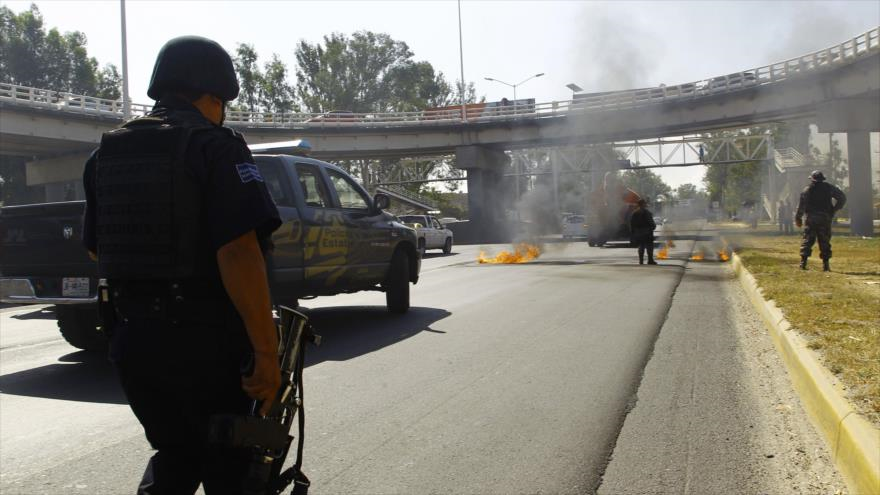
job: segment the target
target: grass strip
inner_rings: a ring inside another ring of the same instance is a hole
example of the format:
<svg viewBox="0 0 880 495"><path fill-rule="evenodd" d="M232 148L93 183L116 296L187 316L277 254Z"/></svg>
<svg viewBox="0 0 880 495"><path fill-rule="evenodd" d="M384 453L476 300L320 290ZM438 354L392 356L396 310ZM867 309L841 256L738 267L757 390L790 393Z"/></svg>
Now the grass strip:
<svg viewBox="0 0 880 495"><path fill-rule="evenodd" d="M876 425L880 426L880 238L862 238L839 235L838 229L832 239L831 272L823 272L816 245L806 272L798 268L800 235L781 236L768 226L761 226L757 230L729 229L724 234L733 244L746 267L755 277L766 298L774 300L793 327L807 339L809 347L818 353L822 362L844 385L849 399L860 412Z"/></svg>

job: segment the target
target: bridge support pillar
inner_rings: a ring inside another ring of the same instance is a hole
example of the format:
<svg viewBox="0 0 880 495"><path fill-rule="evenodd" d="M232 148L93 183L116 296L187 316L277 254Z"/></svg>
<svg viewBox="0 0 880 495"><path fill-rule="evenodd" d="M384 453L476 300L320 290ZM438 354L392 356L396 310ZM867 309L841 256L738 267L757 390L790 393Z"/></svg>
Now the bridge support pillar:
<svg viewBox="0 0 880 495"><path fill-rule="evenodd" d="M817 122L819 132L845 132L847 136L850 193L847 202L850 213L851 233L855 235L873 236L872 174L871 170L869 132L880 131L880 102L874 98L850 98L834 100L817 106Z"/></svg>
<svg viewBox="0 0 880 495"><path fill-rule="evenodd" d="M85 163L90 156L92 152L81 152L30 161L26 163L26 179L29 186L46 184L70 182L81 182Z"/></svg>
<svg viewBox="0 0 880 495"><path fill-rule="evenodd" d="M870 157L869 133L864 131L853 131L847 133L850 193L848 197L851 225L851 234L865 236L873 236L872 179Z"/></svg>
<svg viewBox="0 0 880 495"><path fill-rule="evenodd" d="M466 232L461 232L464 242L505 242L509 240L507 221L504 214L502 183L505 168L510 162L510 158L502 151L490 148L470 145L456 148L456 167L467 171L469 225ZM456 232L456 241L460 233Z"/></svg>

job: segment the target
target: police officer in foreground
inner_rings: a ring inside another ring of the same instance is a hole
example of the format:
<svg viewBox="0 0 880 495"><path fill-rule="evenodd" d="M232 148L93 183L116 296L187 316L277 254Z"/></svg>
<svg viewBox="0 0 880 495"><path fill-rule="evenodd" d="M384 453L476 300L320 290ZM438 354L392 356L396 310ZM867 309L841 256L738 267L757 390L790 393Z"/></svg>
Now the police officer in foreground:
<svg viewBox="0 0 880 495"><path fill-rule="evenodd" d="M806 270L807 261L811 254L813 245L818 238L820 257L823 261L823 271L830 271L829 261L832 255L830 239L832 234L832 221L834 214L846 204L846 196L840 189L826 182L824 175L821 171L817 170L810 173L811 183L801 194L795 217L795 223L799 228L804 226L803 217L806 213L806 220L800 252L801 257L800 268Z"/></svg>
<svg viewBox="0 0 880 495"><path fill-rule="evenodd" d="M239 89L232 61L219 43L192 36L172 39L160 50L147 94L158 102L150 113L104 135L100 146L86 163L84 178L87 199L83 240L92 255L97 257L100 276L107 280L113 309L102 316L111 335L110 357L117 370L127 398L156 454L149 460L138 494L193 493L202 482L207 494L239 492L249 460L249 452L214 447L208 440L209 418L217 413L247 414L251 399L263 400L267 407L279 387L278 342L273 321L263 251L269 236L282 222L242 136L222 126L226 103L237 97ZM252 359L253 373L242 377L242 364Z"/></svg>

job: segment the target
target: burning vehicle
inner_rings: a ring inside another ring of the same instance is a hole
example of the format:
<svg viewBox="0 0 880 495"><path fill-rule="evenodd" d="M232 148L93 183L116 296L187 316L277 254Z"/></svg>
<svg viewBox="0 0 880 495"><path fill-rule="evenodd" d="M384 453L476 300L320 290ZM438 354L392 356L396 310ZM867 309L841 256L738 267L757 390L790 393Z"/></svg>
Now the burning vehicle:
<svg viewBox="0 0 880 495"><path fill-rule="evenodd" d="M633 212L636 208L641 196L634 191L625 187L617 176L616 172L607 172L601 189L594 191L591 198L591 206L588 221L588 242L590 246L599 247L610 241L630 241L630 219Z"/></svg>

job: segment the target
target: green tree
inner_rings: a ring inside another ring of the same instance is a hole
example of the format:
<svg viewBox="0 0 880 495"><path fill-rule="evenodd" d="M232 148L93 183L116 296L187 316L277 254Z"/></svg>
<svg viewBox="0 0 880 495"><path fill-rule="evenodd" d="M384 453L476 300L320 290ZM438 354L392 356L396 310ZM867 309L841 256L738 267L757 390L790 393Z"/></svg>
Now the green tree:
<svg viewBox="0 0 880 495"><path fill-rule="evenodd" d="M98 61L88 55L86 35L78 31L61 34L54 28L47 32L43 24L43 17L36 5L31 5L29 9L17 14L5 6L0 6L0 81L8 83L92 96L114 95L118 98L120 79L115 67L108 65L99 70Z"/></svg>
<svg viewBox="0 0 880 495"><path fill-rule="evenodd" d="M280 59L277 54L273 54L269 62L265 64L260 86L262 107L267 111L280 113L289 112L295 108L294 101L294 91L290 84L287 83L287 69L284 63Z"/></svg>
<svg viewBox="0 0 880 495"><path fill-rule="evenodd" d="M97 80L96 91L96 96L107 99L116 100L121 99L121 92L122 78L114 64L108 64L99 71Z"/></svg>
<svg viewBox="0 0 880 495"><path fill-rule="evenodd" d="M634 191L642 197L653 201L661 194L668 197L671 191L671 187L663 181L661 177L649 169L635 169L633 170L625 170L621 175L621 182L627 187Z"/></svg>
<svg viewBox="0 0 880 495"><path fill-rule="evenodd" d="M295 51L298 67L296 72L298 85L296 93L306 109L318 113L334 110L348 110L358 113L379 112L393 109L394 85L402 74L410 75L417 71L406 67L413 55L406 43L394 40L388 34L360 31L348 36L337 32L324 37L324 43L311 44L304 40L300 41Z"/></svg>
<svg viewBox="0 0 880 495"><path fill-rule="evenodd" d="M813 146L810 148L809 164L820 169L825 169L829 173L828 180L843 188L843 183L848 177L848 163L843 154L839 141L830 138L830 147L829 151L825 153L821 153L817 147Z"/></svg>
<svg viewBox="0 0 880 495"><path fill-rule="evenodd" d="M105 97L114 95L118 98L120 82L115 66L109 65L100 70L96 59L88 56L86 35L77 31L61 34L56 28L46 31L42 15L36 5L32 4L29 9L18 14L5 6L0 6L0 81L20 85L93 96Z"/></svg>
<svg viewBox="0 0 880 495"><path fill-rule="evenodd" d="M764 165L759 161L730 164L709 164L703 178L710 201L719 201L723 209L729 214L735 214L745 203L752 202L761 205L761 188ZM776 146L803 148L806 139L803 133L805 128L808 134L809 129L800 122L790 124L782 123L755 126L737 131L723 131L703 134L707 157L714 154L716 144L712 141L722 138L729 138L740 136L770 134ZM801 152L807 153L810 151L805 149Z"/></svg>
<svg viewBox="0 0 880 495"><path fill-rule="evenodd" d="M394 82L389 98L391 107L395 111L414 111L423 109L427 107L436 107L449 105L453 92L448 83L441 72L436 72L431 64L427 62L414 62L408 61L390 70L389 79Z"/></svg>
<svg viewBox="0 0 880 495"><path fill-rule="evenodd" d="M675 194L675 198L680 200L697 198L699 195L699 191L696 185L689 183L679 185L676 189Z"/></svg>
<svg viewBox="0 0 880 495"><path fill-rule="evenodd" d="M396 111L413 111L435 106L443 106L458 102L456 90L446 81L442 72L437 72L429 62L413 60L413 54L405 42L394 40L388 34L360 31L348 36L337 32L324 37L323 43L311 43L300 41L295 51L298 66L296 71L297 85L297 97L307 111L321 113L333 110L344 110L361 113ZM472 83L468 88L470 102L476 101Z"/></svg>
<svg viewBox="0 0 880 495"><path fill-rule="evenodd" d="M337 110L359 113L373 113L395 111L418 111L427 108L459 104L458 91L429 62L413 60L413 54L405 42L394 40L388 34L360 31L349 35L334 33L315 44L300 40L295 50L297 62L296 75L297 82L296 96L303 109L308 112L321 113ZM422 180L434 177L460 174L448 160L400 159L394 160L364 160L344 162L340 164L359 176L366 187L379 182ZM471 83L466 86L466 102L476 102L475 86ZM419 190L428 186L414 184L410 189Z"/></svg>
<svg viewBox="0 0 880 495"><path fill-rule="evenodd" d="M263 76L258 65L258 55L253 45L242 43L238 43L236 50L236 55L233 60L235 69L239 80L240 90L237 100L232 104L236 108L253 112L259 111L260 107Z"/></svg>

